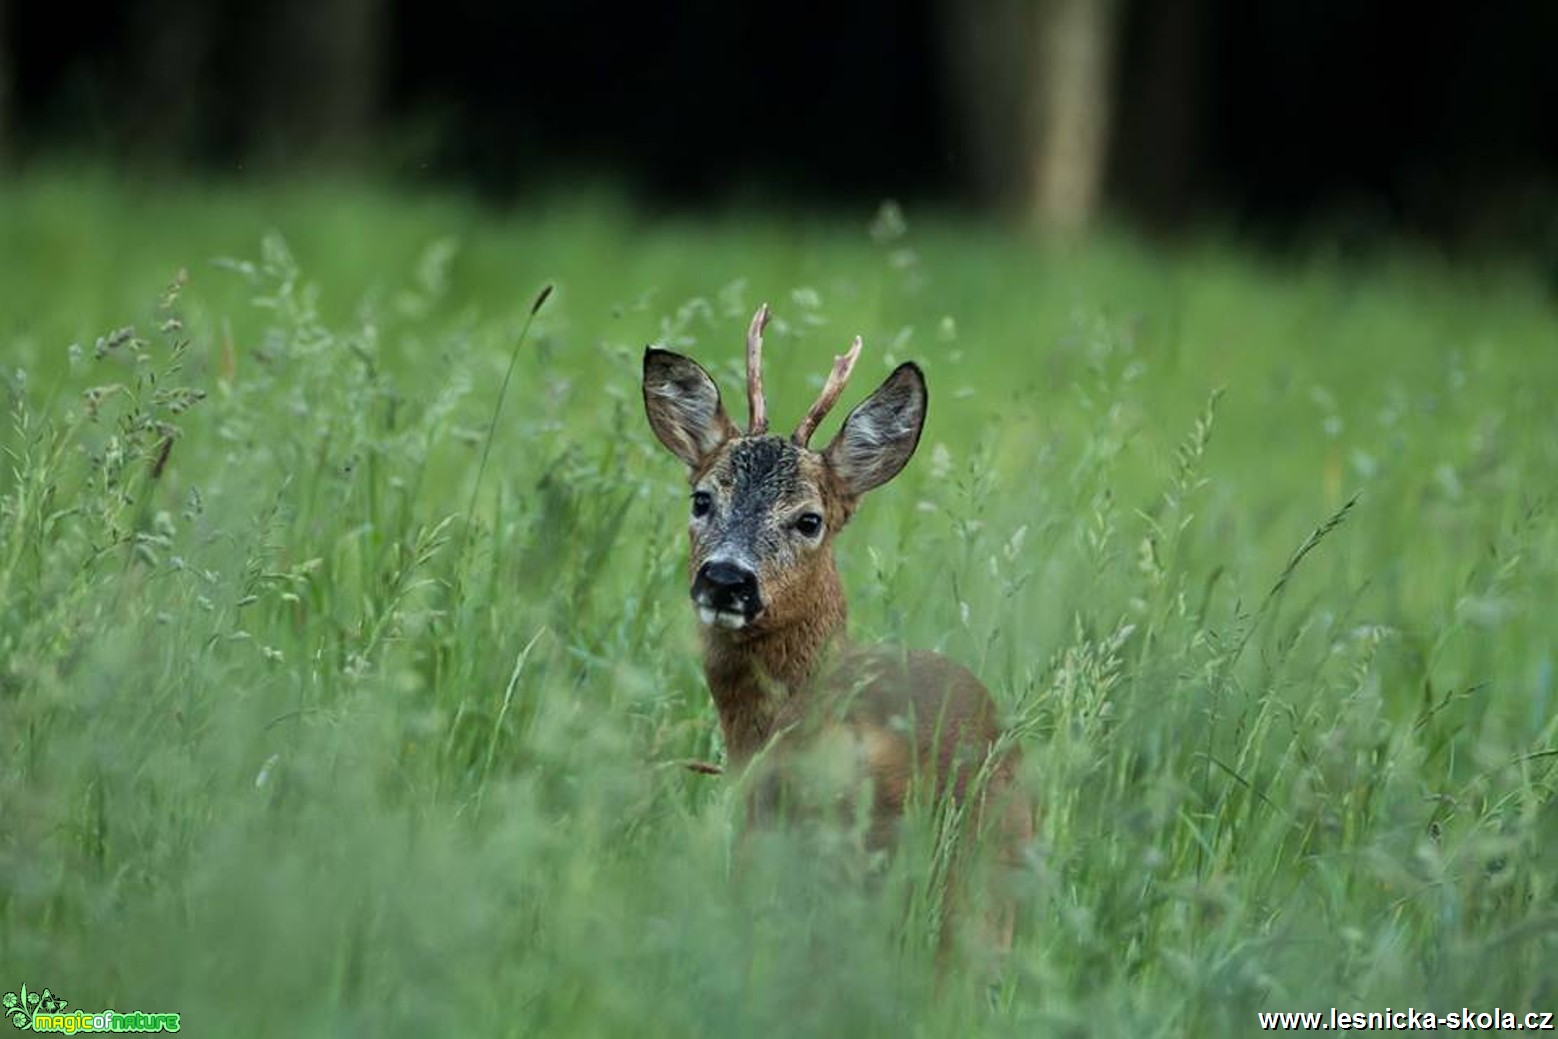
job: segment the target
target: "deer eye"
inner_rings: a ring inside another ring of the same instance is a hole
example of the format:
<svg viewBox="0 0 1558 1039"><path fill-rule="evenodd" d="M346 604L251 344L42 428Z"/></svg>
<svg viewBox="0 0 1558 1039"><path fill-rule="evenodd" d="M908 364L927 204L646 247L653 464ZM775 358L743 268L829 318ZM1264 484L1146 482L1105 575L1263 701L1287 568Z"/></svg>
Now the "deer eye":
<svg viewBox="0 0 1558 1039"><path fill-rule="evenodd" d="M794 527L802 536L809 538L815 538L821 533L823 526L823 518L817 513L804 513L795 520Z"/></svg>
<svg viewBox="0 0 1558 1039"><path fill-rule="evenodd" d="M691 513L694 518L701 518L706 516L712 508L712 495L708 492L699 490L694 492L692 496Z"/></svg>

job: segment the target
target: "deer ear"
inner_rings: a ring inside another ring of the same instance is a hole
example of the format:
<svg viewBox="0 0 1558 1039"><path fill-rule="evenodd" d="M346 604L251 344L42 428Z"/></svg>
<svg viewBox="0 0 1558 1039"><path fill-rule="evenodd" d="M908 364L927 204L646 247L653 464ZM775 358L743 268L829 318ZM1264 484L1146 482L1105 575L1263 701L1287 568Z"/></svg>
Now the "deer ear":
<svg viewBox="0 0 1558 1039"><path fill-rule="evenodd" d="M643 364L643 395L649 424L662 444L690 467L695 468L726 440L739 432L724 411L717 386L708 373L696 362L680 354L655 348L647 348Z"/></svg>
<svg viewBox="0 0 1558 1039"><path fill-rule="evenodd" d="M916 364L909 362L899 366L872 395L850 412L840 431L824 452L825 458L850 495L857 497L889 481L901 471L915 451L922 431L928 400L924 375Z"/></svg>

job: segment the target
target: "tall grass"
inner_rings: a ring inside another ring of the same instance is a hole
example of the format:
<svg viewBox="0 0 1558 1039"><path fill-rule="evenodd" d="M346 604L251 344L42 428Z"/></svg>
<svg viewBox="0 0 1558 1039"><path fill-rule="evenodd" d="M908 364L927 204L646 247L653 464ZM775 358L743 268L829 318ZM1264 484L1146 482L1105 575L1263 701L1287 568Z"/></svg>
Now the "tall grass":
<svg viewBox="0 0 1558 1039"><path fill-rule="evenodd" d="M1273 261L1214 244L1160 253L1119 238L1052 252L952 223L844 228L752 221L652 222L596 198L501 216L453 200L323 188L142 191L69 178L0 188L0 341L9 417L0 480L0 991L51 989L81 1009L177 1010L193 1034L1197 1034L1253 1031L1257 1009L1558 1008L1558 820L1551 603L1558 585L1555 313L1519 274L1456 275L1421 259ZM855 634L943 650L981 673L1011 718L1043 816L1020 883L1021 932L992 1006L977 951L938 989L932 944L902 908L927 882L923 857L900 855L884 884L849 884L791 834L767 834L735 863L740 804L726 782L676 765L720 754L684 592L681 473L646 432L638 397L638 351L651 340L694 352L735 392L742 324L760 298L772 301L769 393L782 426L854 331L867 337L862 385L908 356L926 364L933 403L919 457L865 505L840 545ZM538 288L558 288L519 347Z"/></svg>

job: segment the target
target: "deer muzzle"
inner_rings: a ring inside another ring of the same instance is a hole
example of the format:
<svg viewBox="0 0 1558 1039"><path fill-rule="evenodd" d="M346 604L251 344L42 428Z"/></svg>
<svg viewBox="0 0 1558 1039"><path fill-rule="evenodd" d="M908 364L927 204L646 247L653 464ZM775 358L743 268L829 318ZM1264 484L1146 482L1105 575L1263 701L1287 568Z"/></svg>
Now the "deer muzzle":
<svg viewBox="0 0 1558 1039"><path fill-rule="evenodd" d="M707 625L736 629L744 627L756 618L762 609L757 577L750 569L730 561L712 560L703 564L696 573L691 590L691 596L698 609L700 620Z"/></svg>

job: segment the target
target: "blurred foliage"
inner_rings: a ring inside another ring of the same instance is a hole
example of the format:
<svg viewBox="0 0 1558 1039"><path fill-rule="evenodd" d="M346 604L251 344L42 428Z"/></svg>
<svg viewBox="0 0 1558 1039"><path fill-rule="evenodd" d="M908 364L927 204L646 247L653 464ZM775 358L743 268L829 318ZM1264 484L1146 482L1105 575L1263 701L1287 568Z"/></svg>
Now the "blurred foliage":
<svg viewBox="0 0 1558 1039"><path fill-rule="evenodd" d="M513 212L339 185L134 190L80 177L0 187L0 344L9 417L0 446L0 980L94 1004L179 1011L188 1027L238 1035L486 1031L496 1034L1201 1034L1251 1030L1256 1009L1553 1007L1556 731L1549 603L1558 579L1555 313L1535 282L1514 270L1454 274L1412 254L1274 263L1212 241L1164 253L1120 237L1062 250L888 208L856 228L776 219L649 221L606 196L556 197ZM769 401L780 426L810 400L832 354L858 330L868 344L861 379L911 356L926 366L932 399L919 457L865 506L839 544L856 636L941 649L981 674L1021 733L1043 818L1022 882L1022 930L992 1007L976 940L941 986L904 898L926 879L908 850L877 885L840 885L810 847L776 833L737 853L738 807L725 784L674 764L720 754L683 587L683 475L644 428L637 377L646 341L693 352L735 392L746 316L771 301ZM498 392L538 288L558 286L520 350L497 427Z"/></svg>

